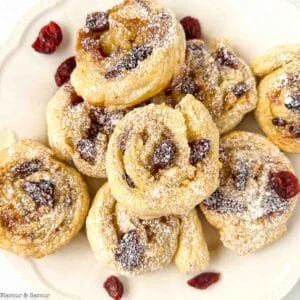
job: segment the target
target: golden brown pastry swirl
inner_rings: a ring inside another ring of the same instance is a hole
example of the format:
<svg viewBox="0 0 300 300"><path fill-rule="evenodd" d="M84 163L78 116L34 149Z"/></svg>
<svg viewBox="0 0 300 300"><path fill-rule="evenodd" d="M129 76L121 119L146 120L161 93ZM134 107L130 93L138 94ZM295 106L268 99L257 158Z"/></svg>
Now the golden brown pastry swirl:
<svg viewBox="0 0 300 300"><path fill-rule="evenodd" d="M30 140L25 140L18 143L0 153L0 247L20 255L37 257L41 257L54 252L67 244L80 229L84 222L89 207L89 197L86 186L81 177L75 170L63 164L55 159L52 151L38 143Z"/></svg>
<svg viewBox="0 0 300 300"><path fill-rule="evenodd" d="M126 115L117 125L110 139L107 154L107 172L112 194L131 214L143 218L151 218L175 214L185 214L213 192L218 187L218 131L208 112L204 106L192 96L188 94L178 105L175 109L169 107L165 105L150 105L136 109Z"/></svg>

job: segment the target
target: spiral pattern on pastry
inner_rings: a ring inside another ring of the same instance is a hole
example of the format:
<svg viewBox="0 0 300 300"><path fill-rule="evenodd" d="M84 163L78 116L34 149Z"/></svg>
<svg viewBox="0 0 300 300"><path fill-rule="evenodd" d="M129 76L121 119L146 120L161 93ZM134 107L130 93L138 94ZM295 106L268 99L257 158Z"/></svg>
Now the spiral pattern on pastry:
<svg viewBox="0 0 300 300"><path fill-rule="evenodd" d="M95 198L87 219L87 235L92 248L99 262L110 266L122 274L130 276L148 272L154 271L167 266L174 260L180 271L184 272L199 271L206 267L209 259L209 255L199 219L195 210L191 211L188 215L183 217L171 216L145 220L130 216L126 210L115 200L110 191L108 184L104 184L98 192Z"/></svg>
<svg viewBox="0 0 300 300"><path fill-rule="evenodd" d="M187 94L192 94L197 99L203 103L209 111L222 134L231 130L237 126L247 114L255 108L257 100L256 82L249 66L236 54L226 41L222 40L211 41L208 48L203 40L187 40L185 65L175 77L170 87L163 93L154 97L159 102L163 102L171 104L178 103L183 96Z"/></svg>
<svg viewBox="0 0 300 300"><path fill-rule="evenodd" d="M207 220L220 231L220 236L224 245L239 255L245 255L253 252L280 238L285 231L287 222L295 208L299 186L291 164L286 156L266 138L260 135L248 132L235 131L223 137L220 143L220 160L223 165L220 171L220 187L208 199L202 202L200 206Z"/></svg>
<svg viewBox="0 0 300 300"><path fill-rule="evenodd" d="M298 45L289 45L277 47L271 50L266 54L255 59L253 63L253 71L259 76L264 76L258 86L258 103L255 114L258 122L261 128L274 144L284 151L289 152L300 153L300 44Z"/></svg>
<svg viewBox="0 0 300 300"><path fill-rule="evenodd" d="M163 90L169 84L177 68L184 60L185 38L183 30L172 12L155 1L149 0L126 0L121 4L105 12L96 12L87 16L86 25L78 34L77 43L77 54L76 58L77 66L71 77L71 81L77 92L81 96L92 104L99 106L119 108L130 107L140 103ZM156 71L159 65L159 72Z"/></svg>
<svg viewBox="0 0 300 300"><path fill-rule="evenodd" d="M0 151L0 247L19 255L35 257L41 257L53 253L67 244L77 233L83 225L89 206L89 197L86 185L79 174L73 169L56 160L52 151L38 143L30 140L25 140L17 143L10 148Z"/></svg>
<svg viewBox="0 0 300 300"><path fill-rule="evenodd" d="M218 187L218 150L219 136L218 131L207 110L202 104L191 95L187 95L174 109L165 105L156 105L152 104L132 110L117 124L109 142L107 154L107 174L113 196L132 214L142 218L152 218L175 214L185 214L202 201Z"/></svg>
<svg viewBox="0 0 300 300"><path fill-rule="evenodd" d="M77 169L82 173L89 176L99 178L106 177L105 160L108 142L111 135L116 124L124 117L128 110L113 110L109 108L99 108L91 105L78 96L70 83L67 83L58 90L47 106L47 119L49 143L52 149L54 150L58 157L66 161L72 161Z"/></svg>

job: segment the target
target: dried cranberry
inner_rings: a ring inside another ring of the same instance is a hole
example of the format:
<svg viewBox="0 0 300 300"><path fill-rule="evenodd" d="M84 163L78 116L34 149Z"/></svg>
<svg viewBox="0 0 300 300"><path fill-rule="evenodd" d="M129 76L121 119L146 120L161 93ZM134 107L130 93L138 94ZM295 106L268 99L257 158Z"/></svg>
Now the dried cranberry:
<svg viewBox="0 0 300 300"><path fill-rule="evenodd" d="M153 51L153 47L152 46L142 45L134 48L133 48L132 52L132 56L138 61L144 61L147 57L151 55Z"/></svg>
<svg viewBox="0 0 300 300"><path fill-rule="evenodd" d="M284 199L288 199L293 197L297 195L298 194L300 190L298 180L296 176L292 173L288 171L279 171L281 172L271 174L271 183L273 188L278 195Z"/></svg>
<svg viewBox="0 0 300 300"><path fill-rule="evenodd" d="M86 161L90 163L94 163L97 155L97 152L96 147L94 141L93 141L89 139L81 139L77 144L77 150L79 153L81 158Z"/></svg>
<svg viewBox="0 0 300 300"><path fill-rule="evenodd" d="M115 299L113 300L118 300L122 298L123 294L124 291L122 282L115 276L111 276L107 278L103 285L103 286L109 295L111 297Z"/></svg>
<svg viewBox="0 0 300 300"><path fill-rule="evenodd" d="M100 108L95 108L97 107L93 108L92 108L89 113L90 123L87 134L89 139L93 139L97 137L98 133L100 132L100 128L103 126L104 122L104 120L101 122L102 119L104 119L104 117L100 118L100 115L101 117L104 110Z"/></svg>
<svg viewBox="0 0 300 300"><path fill-rule="evenodd" d="M96 138L100 131L99 126L99 124L97 122L91 121L90 126L88 129L87 133L88 139L92 140Z"/></svg>
<svg viewBox="0 0 300 300"><path fill-rule="evenodd" d="M140 265L144 257L145 250L143 246L140 244L136 230L132 230L123 235L123 236L120 241L115 253L115 257L116 261L120 264L120 267L124 270L128 271L132 271L132 270Z"/></svg>
<svg viewBox="0 0 300 300"><path fill-rule="evenodd" d="M60 44L61 44L63 36L62 31L59 25L52 21L47 25L46 25L41 29L37 38L33 44L32 43L32 48L36 51L40 53L49 54L55 52L55 51Z"/></svg>
<svg viewBox="0 0 300 300"><path fill-rule="evenodd" d="M221 193L217 190L207 199L203 202L207 207L210 210L212 210L222 214L233 213L241 213L247 210L247 207L242 203L232 199L228 198Z"/></svg>
<svg viewBox="0 0 300 300"><path fill-rule="evenodd" d="M296 126L291 126L290 125L289 130L291 134L294 138L300 138L300 125L294 125Z"/></svg>
<svg viewBox="0 0 300 300"><path fill-rule="evenodd" d="M273 125L277 126L282 127L287 125L287 122L283 119L279 117L274 117L272 120Z"/></svg>
<svg viewBox="0 0 300 300"><path fill-rule="evenodd" d="M225 47L221 47L218 51L217 55L216 60L221 66L226 66L234 69L238 69L239 66L237 57Z"/></svg>
<svg viewBox="0 0 300 300"><path fill-rule="evenodd" d="M199 87L196 84L194 80L191 76L185 75L182 79L180 83L180 89L183 93L190 94L195 94L199 91Z"/></svg>
<svg viewBox="0 0 300 300"><path fill-rule="evenodd" d="M23 189L24 189L26 193L28 193L33 200L40 206L42 205L46 205L52 208L54 207L54 191L55 187L53 183L48 180L40 180L39 182L29 181L25 181L23 185Z"/></svg>
<svg viewBox="0 0 300 300"><path fill-rule="evenodd" d="M236 84L232 87L232 91L236 97L240 97L244 95L250 88L249 84L248 84L244 82L240 82Z"/></svg>
<svg viewBox="0 0 300 300"><path fill-rule="evenodd" d="M76 66L76 61L74 56L67 59L60 64L55 74L55 81L58 87L62 86L62 85L70 80L70 76Z"/></svg>
<svg viewBox="0 0 300 300"><path fill-rule="evenodd" d="M189 145L191 150L190 155L190 162L192 165L196 165L198 162L202 160L207 156L211 146L210 143L211 142L207 139L201 139L190 142Z"/></svg>
<svg viewBox="0 0 300 300"><path fill-rule="evenodd" d="M183 18L180 22L185 32L186 38L187 40L192 39L200 39L201 37L201 26L199 20L190 16L186 16L188 17Z"/></svg>
<svg viewBox="0 0 300 300"><path fill-rule="evenodd" d="M105 31L109 29L109 23L108 14L105 12L93 12L95 13L88 14L86 19L86 23L85 27L91 30L92 31L101 32Z"/></svg>
<svg viewBox="0 0 300 300"><path fill-rule="evenodd" d="M205 272L207 273L202 273L192 278L187 282L188 284L189 285L197 289L206 289L213 284L219 281L220 277L220 273L210 272Z"/></svg>
<svg viewBox="0 0 300 300"><path fill-rule="evenodd" d="M76 106L83 102L84 102L83 98L79 96L74 92L75 93L72 93L70 97L71 101L70 99L71 106Z"/></svg>
<svg viewBox="0 0 300 300"><path fill-rule="evenodd" d="M42 166L42 162L39 160L31 160L33 161L26 162L16 166L12 169L15 175L22 177L26 177L31 175L36 172L40 170Z"/></svg>
<svg viewBox="0 0 300 300"><path fill-rule="evenodd" d="M130 71L130 70L135 69L138 65L139 61L144 61L148 56L152 54L153 50L153 46L142 45L137 47L133 48L132 52L128 57L123 59L117 67L116 69L109 71L104 75L107 79L115 77L121 73L123 69Z"/></svg>
<svg viewBox="0 0 300 300"><path fill-rule="evenodd" d="M117 123L124 117L127 112L126 110L113 110L98 108L95 107L90 110L89 117L91 121L90 127L88 131L88 134L89 138L95 138L100 131L102 134L111 135Z"/></svg>
<svg viewBox="0 0 300 300"><path fill-rule="evenodd" d="M138 65L138 60L133 56L131 56L127 58L122 61L118 67L118 69L125 69L129 71L130 70L135 69Z"/></svg>
<svg viewBox="0 0 300 300"><path fill-rule="evenodd" d="M152 172L155 173L160 169L163 169L171 165L175 158L177 150L176 147L173 142L169 139L165 139L158 145L155 148L151 158L151 164Z"/></svg>
<svg viewBox="0 0 300 300"><path fill-rule="evenodd" d="M125 172L124 174L124 178L129 187L134 188L135 186L135 184L129 175Z"/></svg>

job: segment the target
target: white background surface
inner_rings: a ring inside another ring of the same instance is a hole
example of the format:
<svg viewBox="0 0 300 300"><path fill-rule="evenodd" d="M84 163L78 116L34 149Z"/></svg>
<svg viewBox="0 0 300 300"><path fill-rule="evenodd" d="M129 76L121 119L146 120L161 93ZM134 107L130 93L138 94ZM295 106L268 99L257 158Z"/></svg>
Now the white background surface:
<svg viewBox="0 0 300 300"><path fill-rule="evenodd" d="M0 44L5 43L14 28L19 20L26 11L35 4L39 2L46 1L44 0L0 0ZM4 258L0 256L0 299L1 297L1 293L4 292L16 293L18 292L22 293L26 292L30 292L30 288L23 286L15 286L15 282L18 282L17 277L23 276L17 272L13 267L7 267L3 260ZM300 300L300 283L299 283L293 290L284 300ZM295 3L300 10L300 0L288 0L291 2ZM272 4L272 0L269 0L271 6ZM278 26L280 26L280 22L278 22ZM250 0L243 0L246 1L252 1ZM83 3L85 2L81 0ZM80 0L73 0L78 1Z"/></svg>

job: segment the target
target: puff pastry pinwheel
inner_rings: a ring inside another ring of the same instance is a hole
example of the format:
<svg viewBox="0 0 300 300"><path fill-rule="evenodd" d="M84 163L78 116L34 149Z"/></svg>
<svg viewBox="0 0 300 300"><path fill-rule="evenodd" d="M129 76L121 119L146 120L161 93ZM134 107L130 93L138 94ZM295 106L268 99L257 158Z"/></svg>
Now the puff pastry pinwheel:
<svg viewBox="0 0 300 300"><path fill-rule="evenodd" d="M68 83L58 89L55 95L50 101L47 108L47 119L49 143L51 147L55 152L59 158L68 161L72 161L76 168L82 173L89 176L99 178L106 177L105 159L108 142L111 135L116 124L124 117L128 110L113 110L109 108L101 108L90 105L80 97L76 93L71 84Z"/></svg>
<svg viewBox="0 0 300 300"><path fill-rule="evenodd" d="M76 58L77 66L71 77L71 81L78 94L93 105L118 108L130 107L142 102L162 91L170 82L179 65L184 61L185 45L185 36L181 26L172 12L155 1L149 0L126 0L121 4L105 12L94 12L87 16L85 27L79 31L77 41L77 53Z"/></svg>
<svg viewBox="0 0 300 300"><path fill-rule="evenodd" d="M174 109L164 104L160 105L151 104L131 111L118 123L110 139L107 152L107 174L113 196L133 215L142 218L153 218L175 214L185 214L210 195L218 186L219 160L218 162L219 133L206 108L191 95L187 95Z"/></svg>
<svg viewBox="0 0 300 300"><path fill-rule="evenodd" d="M92 206L87 219L87 233L90 244L97 258L101 264L108 265L115 269L122 274L130 276L152 271L165 267L174 259L176 264L180 271L184 272L199 271L206 267L209 259L209 255L203 234L201 224L198 218L196 210L192 210L188 215L183 217L171 216L145 220L130 216L126 210L115 200L110 191L108 184L104 184L98 192Z"/></svg>
<svg viewBox="0 0 300 300"><path fill-rule="evenodd" d="M264 76L259 84L258 91L258 103L256 111L256 118L261 128L271 141L284 151L289 152L300 153L300 44L298 45L288 45L276 47L265 54L255 59L253 63L253 69L256 75L260 76Z"/></svg>
<svg viewBox="0 0 300 300"><path fill-rule="evenodd" d="M153 102L163 102L172 105L177 103L187 94L192 94L197 99L203 103L209 111L218 127L221 134L225 133L233 129L242 121L246 114L256 108L257 99L256 82L250 68L233 50L225 40L214 40L209 43L209 47L201 40L194 39L187 41L185 64L176 75L171 84L165 91L154 97Z"/></svg>
<svg viewBox="0 0 300 300"><path fill-rule="evenodd" d="M19 255L39 258L57 251L68 243L77 233L83 225L89 206L89 197L86 185L79 174L73 169L58 161L51 150L38 143L31 140L25 140L16 143L12 147L0 152L0 247Z"/></svg>
<svg viewBox="0 0 300 300"><path fill-rule="evenodd" d="M282 152L266 138L260 135L248 132L235 131L223 137L220 146L220 159L223 165L220 171L220 187L207 199L200 204L201 208L208 221L220 231L220 236L224 245L240 255L252 253L281 237L286 230L287 222L295 208L299 186L290 162Z"/></svg>

